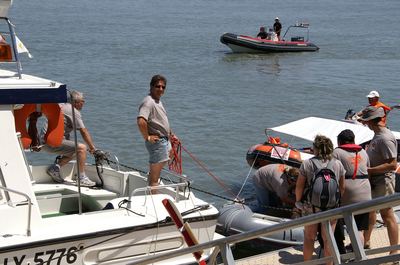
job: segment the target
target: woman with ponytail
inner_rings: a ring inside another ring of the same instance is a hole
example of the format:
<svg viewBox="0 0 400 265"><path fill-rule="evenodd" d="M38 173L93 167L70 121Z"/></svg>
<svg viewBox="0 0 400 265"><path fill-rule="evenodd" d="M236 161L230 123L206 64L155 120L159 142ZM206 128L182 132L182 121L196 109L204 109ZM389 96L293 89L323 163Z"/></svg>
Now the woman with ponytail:
<svg viewBox="0 0 400 265"><path fill-rule="evenodd" d="M314 177L321 168L329 168L335 176L340 194L343 194L344 190L344 182L345 170L342 164L339 160L333 158L333 151L334 149L332 141L328 138L318 134L314 139L313 146L314 157L303 162L300 168L300 173L296 183L296 207L300 208L303 212L303 214L311 214L322 211L327 210L332 208L319 208L312 204L311 205L310 196L306 196L306 190L312 189L312 183L314 183ZM304 261L311 260L314 249L314 242L318 232L318 228L319 224L315 224L311 225L306 225L304 229L304 240L303 253ZM324 245L324 256L330 256L331 254L324 229L322 229L322 237ZM332 230L335 230L336 220L331 220ZM331 262L327 264L333 264Z"/></svg>

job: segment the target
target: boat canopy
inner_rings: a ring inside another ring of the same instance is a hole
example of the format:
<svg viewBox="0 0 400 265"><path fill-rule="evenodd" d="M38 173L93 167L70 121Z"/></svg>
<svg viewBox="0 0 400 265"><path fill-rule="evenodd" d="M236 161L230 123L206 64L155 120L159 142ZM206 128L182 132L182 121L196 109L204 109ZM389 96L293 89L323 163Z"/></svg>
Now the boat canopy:
<svg viewBox="0 0 400 265"><path fill-rule="evenodd" d="M14 72L4 70L0 70L0 77L2 81L0 84L0 105L19 104L49 103L60 103L67 102L67 92L66 85L51 80L23 74L21 78Z"/></svg>
<svg viewBox="0 0 400 265"><path fill-rule="evenodd" d="M279 126L268 129L270 130L293 136L310 141L314 141L315 137L320 134L325 136L331 139L335 147L337 146L337 135L343 130L348 129L352 130L355 135L355 144L362 144L372 139L375 133L367 127L359 123L353 121L341 120L337 120L315 117L308 117L303 119L302 119ZM396 138L396 139L400 139L400 133L392 131Z"/></svg>

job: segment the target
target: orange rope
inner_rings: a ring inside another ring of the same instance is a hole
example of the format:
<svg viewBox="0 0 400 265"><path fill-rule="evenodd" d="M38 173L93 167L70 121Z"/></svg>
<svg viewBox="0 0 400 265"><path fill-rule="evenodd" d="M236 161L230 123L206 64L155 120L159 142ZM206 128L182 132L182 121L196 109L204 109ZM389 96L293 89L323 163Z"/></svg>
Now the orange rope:
<svg viewBox="0 0 400 265"><path fill-rule="evenodd" d="M205 164L198 159L183 146L179 139L175 137L171 137L170 140L172 148L171 152L172 152L171 158L169 162L169 169L174 172L181 175L183 171L182 168L182 149L189 155L194 162L195 162L212 177L213 177L215 181L234 197L236 198L236 196L232 190L228 187L215 175L205 166Z"/></svg>
<svg viewBox="0 0 400 265"><path fill-rule="evenodd" d="M178 138L172 137L170 140L172 148L172 151L171 149L172 154L171 158L169 162L169 169L174 172L180 175L182 175L182 153L181 146L182 146L180 141Z"/></svg>

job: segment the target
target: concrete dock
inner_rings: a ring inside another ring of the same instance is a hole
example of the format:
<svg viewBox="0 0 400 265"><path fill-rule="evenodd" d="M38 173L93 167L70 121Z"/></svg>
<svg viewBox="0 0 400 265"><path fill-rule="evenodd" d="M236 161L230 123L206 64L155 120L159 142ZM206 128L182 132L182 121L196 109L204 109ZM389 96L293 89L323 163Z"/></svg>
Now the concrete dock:
<svg viewBox="0 0 400 265"><path fill-rule="evenodd" d="M303 260L302 246L297 246L278 250L241 259L235 261L235 264L240 265L264 265L287 264L292 264L304 261ZM371 238L371 249L389 246L389 241L386 227L374 228ZM367 257L374 257L387 255L389 253L378 254L369 256ZM315 244L316 252L319 253L319 244L316 242ZM346 245L350 243L350 242L347 236L346 241ZM314 258L317 258L316 254ZM399 227L400 230L400 224Z"/></svg>

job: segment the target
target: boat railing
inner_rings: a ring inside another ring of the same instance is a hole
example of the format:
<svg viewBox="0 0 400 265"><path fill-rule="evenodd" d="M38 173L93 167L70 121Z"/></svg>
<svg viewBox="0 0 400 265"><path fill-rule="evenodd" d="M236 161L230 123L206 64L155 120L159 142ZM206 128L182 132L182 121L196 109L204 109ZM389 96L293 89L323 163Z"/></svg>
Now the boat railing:
<svg viewBox="0 0 400 265"><path fill-rule="evenodd" d="M3 187L5 186L0 186L0 190L4 190L6 192L14 193L22 196L25 197L28 204L28 208L27 225L26 234L27 236L31 236L31 221L32 203L30 197L26 194L9 188ZM19 204L19 206L22 202L18 203L17 204ZM17 205L14 202L13 205ZM9 202L11 201L9 200L8 200Z"/></svg>
<svg viewBox="0 0 400 265"><path fill-rule="evenodd" d="M181 188L185 188L189 185L185 182L181 182L183 183L177 183L164 185L156 186L148 186L135 189L132 191L129 197L128 208L131 206L131 201L132 197L136 194L140 192L144 192L146 196L145 197L145 199L144 203L145 205L148 196L146 195L148 195L152 194L152 190L153 191L170 188L174 188L175 190L175 201L178 202L179 202L179 193Z"/></svg>
<svg viewBox="0 0 400 265"><path fill-rule="evenodd" d="M193 246L166 253L156 255L126 264L132 265L141 264L150 264L187 254L207 249L213 248L213 252L210 256L214 260L209 260L207 264L215 264L216 252L221 252L221 257L224 265L234 265L235 261L230 246L237 243L255 239L262 236L266 236L278 232L303 226L321 223L327 235L328 243L332 252L332 256L321 258L305 262L295 264L320 264L331 261L335 264L341 264L341 258L352 256L357 264L378 264L400 260L400 254L387 255L368 258L366 254L372 255L397 249L400 249L400 245L377 248L365 251L358 235L357 227L354 219L354 215L396 206L400 204L400 194L398 194L379 198L365 202L358 203L322 212L317 213L274 225L264 228L238 234ZM345 254L341 256L338 250L330 223L330 220L343 218L347 227L350 240L353 249L353 253Z"/></svg>

